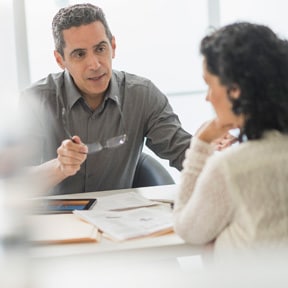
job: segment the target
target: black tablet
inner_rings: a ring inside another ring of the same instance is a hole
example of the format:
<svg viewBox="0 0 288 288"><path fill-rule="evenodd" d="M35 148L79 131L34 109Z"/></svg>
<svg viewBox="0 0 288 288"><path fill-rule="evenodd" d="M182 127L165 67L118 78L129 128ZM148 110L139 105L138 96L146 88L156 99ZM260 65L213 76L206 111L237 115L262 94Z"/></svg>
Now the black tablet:
<svg viewBox="0 0 288 288"><path fill-rule="evenodd" d="M34 202L32 205L32 211L37 214L46 214L67 213L72 213L73 210L88 210L92 208L96 203L97 199L88 198L90 199L81 198L83 199L77 198L79 199L49 199L33 200Z"/></svg>

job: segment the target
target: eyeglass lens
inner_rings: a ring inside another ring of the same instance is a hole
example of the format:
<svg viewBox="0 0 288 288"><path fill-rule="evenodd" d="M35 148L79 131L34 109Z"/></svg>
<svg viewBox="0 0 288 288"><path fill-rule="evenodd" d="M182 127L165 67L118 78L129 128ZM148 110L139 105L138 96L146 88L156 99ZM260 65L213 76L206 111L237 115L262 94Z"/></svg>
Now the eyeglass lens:
<svg viewBox="0 0 288 288"><path fill-rule="evenodd" d="M88 154L90 154L101 151L101 150L106 149L117 147L123 144L127 141L127 136L125 133L119 136L113 137L107 140L106 141L103 146L100 142L91 143L85 144L88 148ZM65 132L70 139L72 139L72 136L70 132L68 120L68 116L65 108L63 108L62 111L62 119L63 125ZM122 112L119 106L119 101L117 97L116 102L118 103L116 103L119 109L121 120L123 123L123 117ZM122 122L123 128L124 132L125 130L124 125Z"/></svg>

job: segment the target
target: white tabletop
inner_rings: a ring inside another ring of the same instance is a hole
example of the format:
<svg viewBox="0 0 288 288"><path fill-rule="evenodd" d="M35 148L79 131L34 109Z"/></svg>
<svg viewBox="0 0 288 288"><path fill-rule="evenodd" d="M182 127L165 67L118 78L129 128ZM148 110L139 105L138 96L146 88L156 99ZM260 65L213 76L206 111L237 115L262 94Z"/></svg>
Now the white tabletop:
<svg viewBox="0 0 288 288"><path fill-rule="evenodd" d="M167 233L169 234L155 237L147 237L120 242L113 241L101 236L100 242L70 244L36 245L31 247L30 254L33 257L39 258L79 255L95 254L111 252L122 252L138 253L139 250L147 252L148 250L153 251L157 249L159 256L161 251L170 255L181 255L194 253L198 253L199 249L187 244L178 236L174 233ZM139 188L106 191L100 192L94 192L75 194L70 194L54 196L48 198L97 198L117 193L134 191L148 198L153 200L161 198L163 200L168 202L174 198L177 190L177 185L166 185L164 186L159 186ZM157 209L165 207L165 209L170 209L170 205L166 203L162 203L164 204L152 209ZM96 209L97 205L93 208Z"/></svg>
<svg viewBox="0 0 288 288"><path fill-rule="evenodd" d="M197 247L184 243L184 241L174 233L170 233L162 236L148 237L130 240L122 242L116 242L102 237L101 241L96 243L85 243L54 245L44 245L32 246L29 250L29 259L28 278L33 280L32 287L42 288L61 287L75 288L88 286L105 288L112 287L124 288L164 287L168 288L181 287L191 287L191 277L198 277L198 272L202 273L201 266L201 247ZM177 192L177 186L174 185L118 190L113 191L97 192L65 195L65 198L83 198L100 197L117 193L134 191L154 200L164 197L168 202L174 197ZM186 273L182 263L187 262L186 259L189 259L189 268L192 262L192 271L195 276L190 273ZM170 204L166 203L150 209L171 209ZM63 198L63 195L51 197L54 198ZM16 269L12 269L13 274Z"/></svg>

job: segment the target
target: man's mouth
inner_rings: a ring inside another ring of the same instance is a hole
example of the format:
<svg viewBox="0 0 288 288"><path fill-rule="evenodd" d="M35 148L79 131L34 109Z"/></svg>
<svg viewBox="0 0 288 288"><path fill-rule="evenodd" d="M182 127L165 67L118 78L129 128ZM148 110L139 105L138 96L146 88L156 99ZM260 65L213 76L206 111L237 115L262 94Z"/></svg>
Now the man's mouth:
<svg viewBox="0 0 288 288"><path fill-rule="evenodd" d="M97 81L101 79L101 78L105 76L105 74L102 74L98 76L88 77L88 80Z"/></svg>

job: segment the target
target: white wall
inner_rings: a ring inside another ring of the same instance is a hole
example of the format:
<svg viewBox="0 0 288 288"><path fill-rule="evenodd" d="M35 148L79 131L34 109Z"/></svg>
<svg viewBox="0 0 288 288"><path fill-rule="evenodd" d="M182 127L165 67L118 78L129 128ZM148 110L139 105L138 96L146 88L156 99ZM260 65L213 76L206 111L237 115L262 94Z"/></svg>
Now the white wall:
<svg viewBox="0 0 288 288"><path fill-rule="evenodd" d="M200 41L207 31L209 24L214 23L222 25L239 20L244 20L266 24L283 36L288 36L286 27L288 23L287 12L288 1L284 0L265 1L261 0L208 0L204 1L194 0L94 0L89 1L102 7L106 15L112 31L116 38L117 43L116 58L113 63L115 69L123 70L148 77L164 92L168 94L169 98L185 129L193 133L202 122L213 115L210 105L204 101L206 87L202 79L201 60L198 50ZM60 7L84 1L64 0L25 0L28 38L29 59L32 82L44 77L49 73L59 71L53 56L53 45L51 23L53 16ZM0 46L3 51L1 55L8 55L3 60L9 72L5 68L1 70L1 77L9 89L9 96L14 93L10 90L17 87L15 68L15 49L13 41L13 27L11 11L11 0L1 0L0 17L2 33L7 41L9 48ZM178 171L168 166L167 162L161 160L177 181L179 177ZM8 96L2 94L0 100ZM194 94L198 90L203 92Z"/></svg>
<svg viewBox="0 0 288 288"><path fill-rule="evenodd" d="M198 49L199 43L205 32L208 24L207 13L207 2L194 0L178 0L176 5L174 0L101 0L95 1L89 1L103 8L112 32L116 38L116 57L113 63L115 69L122 70L148 77L166 93L199 90L204 88L201 72L200 74L201 65ZM44 77L52 71L59 71L53 56L53 44L51 26L52 19L57 10L63 5L78 3L83 1L48 1L26 0L27 25L30 63L31 67L31 78L32 82Z"/></svg>
<svg viewBox="0 0 288 288"><path fill-rule="evenodd" d="M184 129L193 135L200 126L203 122L212 117L214 113L211 106L209 102L205 101L205 92L201 93L172 96L168 98L175 112L179 115ZM169 166L169 162L158 157L152 152L147 148L143 149L147 154L151 155L157 159L169 172L174 179L177 184L180 179L180 172L176 169Z"/></svg>

